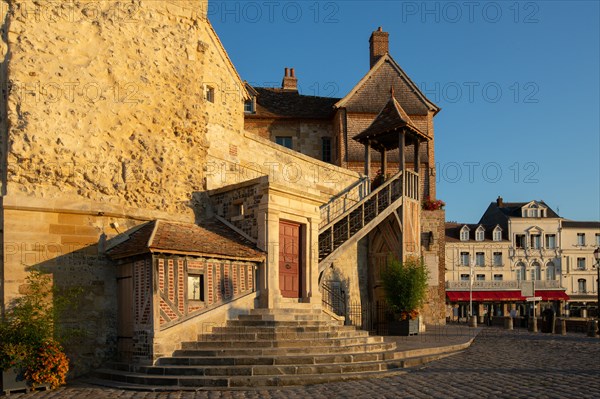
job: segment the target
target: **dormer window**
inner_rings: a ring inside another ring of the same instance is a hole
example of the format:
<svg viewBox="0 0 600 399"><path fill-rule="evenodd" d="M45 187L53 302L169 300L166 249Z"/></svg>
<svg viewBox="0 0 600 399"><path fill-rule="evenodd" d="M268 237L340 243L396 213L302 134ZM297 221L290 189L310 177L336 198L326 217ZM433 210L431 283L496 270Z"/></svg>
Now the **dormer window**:
<svg viewBox="0 0 600 399"><path fill-rule="evenodd" d="M480 226L476 231L476 241L484 241L485 232L484 228Z"/></svg>
<svg viewBox="0 0 600 399"><path fill-rule="evenodd" d="M493 241L501 241L502 239L502 229L498 226L494 229L493 234Z"/></svg>
<svg viewBox="0 0 600 399"><path fill-rule="evenodd" d="M244 112L247 114L254 114L256 111L256 97L253 96L252 98L245 101L244 104Z"/></svg>
<svg viewBox="0 0 600 399"><path fill-rule="evenodd" d="M469 228L466 226L465 226L461 229L460 234L460 240L463 241L469 241Z"/></svg>

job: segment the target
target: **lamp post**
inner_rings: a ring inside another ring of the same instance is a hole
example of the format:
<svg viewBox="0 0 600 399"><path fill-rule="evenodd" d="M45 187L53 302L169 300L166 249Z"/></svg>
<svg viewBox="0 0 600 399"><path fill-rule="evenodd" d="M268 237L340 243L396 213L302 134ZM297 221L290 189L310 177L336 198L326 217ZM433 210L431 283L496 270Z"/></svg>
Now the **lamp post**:
<svg viewBox="0 0 600 399"><path fill-rule="evenodd" d="M597 293L597 322L598 332L597 332L600 336L600 247L597 247L594 251L593 255L596 262L597 278L597 285L596 289Z"/></svg>
<svg viewBox="0 0 600 399"><path fill-rule="evenodd" d="M473 314L473 300L472 295L474 279L474 275L475 257L473 257L470 261L470 293L469 314L469 318L468 322L470 327L475 327L477 326L476 321L476 319Z"/></svg>

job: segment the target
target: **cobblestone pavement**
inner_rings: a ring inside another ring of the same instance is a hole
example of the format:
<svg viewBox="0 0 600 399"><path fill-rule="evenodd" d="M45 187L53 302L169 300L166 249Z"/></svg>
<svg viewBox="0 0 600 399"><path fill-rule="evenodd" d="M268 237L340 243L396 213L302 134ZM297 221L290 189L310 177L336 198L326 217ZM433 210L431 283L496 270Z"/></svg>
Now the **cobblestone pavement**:
<svg viewBox="0 0 600 399"><path fill-rule="evenodd" d="M571 334L564 336L545 334L534 334L521 330L508 331L493 327L483 329L468 350L392 377L280 389L247 391L155 392L136 392L98 387L75 382L71 386L54 391L10 395L15 399L70 399L81 398L100 399L109 398L130 399L134 398L153 399L242 398L478 398L600 398L600 340L586 337L582 334Z"/></svg>

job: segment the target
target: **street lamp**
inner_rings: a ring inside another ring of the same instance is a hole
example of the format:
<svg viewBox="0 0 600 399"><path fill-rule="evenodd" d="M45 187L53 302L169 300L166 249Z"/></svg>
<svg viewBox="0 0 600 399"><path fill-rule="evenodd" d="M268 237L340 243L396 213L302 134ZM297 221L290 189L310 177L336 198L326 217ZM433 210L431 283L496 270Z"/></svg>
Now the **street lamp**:
<svg viewBox="0 0 600 399"><path fill-rule="evenodd" d="M597 247L594 252L593 254L596 262L597 278L597 285L596 289L597 293L597 321L598 333L600 336L600 247Z"/></svg>

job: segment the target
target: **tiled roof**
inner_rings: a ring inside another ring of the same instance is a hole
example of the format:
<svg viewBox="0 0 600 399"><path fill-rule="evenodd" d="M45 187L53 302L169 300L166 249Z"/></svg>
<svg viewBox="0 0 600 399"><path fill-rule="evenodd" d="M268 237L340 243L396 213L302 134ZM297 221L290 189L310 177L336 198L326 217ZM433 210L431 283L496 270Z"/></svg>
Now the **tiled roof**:
<svg viewBox="0 0 600 399"><path fill-rule="evenodd" d="M331 119L335 112L333 105L340 99L338 98L321 97L302 95L296 91L286 90L275 88L268 88L254 87L258 94L256 98L256 112L253 114L246 114L246 118L289 118L312 119Z"/></svg>
<svg viewBox="0 0 600 399"><path fill-rule="evenodd" d="M220 222L213 222L205 223L200 226L193 224L180 223L156 220L145 224L130 234L127 239L108 250L107 255L114 260L142 254L159 252L168 253L253 260L264 260L265 254L257 249L255 245L236 233Z"/></svg>
<svg viewBox="0 0 600 399"><path fill-rule="evenodd" d="M369 127L353 138L361 143L367 140L372 140L382 145L388 149L398 148L398 135L392 133L398 129L406 127L414 133L422 137L429 138L419 129L418 129L411 119L394 97L393 88L389 100Z"/></svg>
<svg viewBox="0 0 600 399"><path fill-rule="evenodd" d="M522 218L522 214L521 209L532 201L528 202L503 202L502 206L498 206L498 202L491 202L480 221L480 223L489 224L499 224L504 228L509 218ZM545 206L547 210L545 218L559 218L559 215L554 212L544 201L536 201L541 205Z"/></svg>
<svg viewBox="0 0 600 399"><path fill-rule="evenodd" d="M476 231L479 226L483 226L485 230L484 234L484 238L483 242L488 242L493 241L493 232L496 226L496 225L467 224L454 223L449 222L445 224L445 234L446 242L460 242L460 232L462 227L466 225L469 229L469 241L476 241ZM508 231L500 226L502 229L502 241L508 241Z"/></svg>
<svg viewBox="0 0 600 399"><path fill-rule="evenodd" d="M571 228L583 228L596 229L600 229L600 222L596 221L580 221L564 220L562 223L562 227Z"/></svg>

